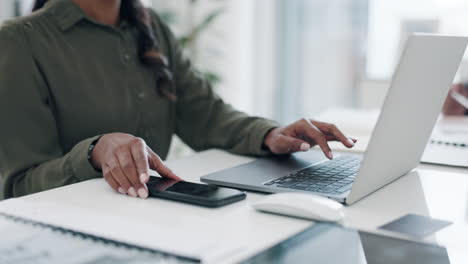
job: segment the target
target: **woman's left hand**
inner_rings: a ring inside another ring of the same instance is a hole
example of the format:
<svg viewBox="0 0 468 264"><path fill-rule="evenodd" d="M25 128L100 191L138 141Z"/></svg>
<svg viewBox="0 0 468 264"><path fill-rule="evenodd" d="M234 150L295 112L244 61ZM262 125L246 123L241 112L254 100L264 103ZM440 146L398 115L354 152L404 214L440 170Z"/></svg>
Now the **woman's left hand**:
<svg viewBox="0 0 468 264"><path fill-rule="evenodd" d="M265 138L264 144L273 154L288 154L301 151L308 151L312 146L319 145L326 157L333 160L333 155L328 143L330 141L340 141L345 146L349 148L353 147L357 141L356 139L350 138L344 135L335 125L307 119L303 119L285 127L276 128L270 131Z"/></svg>

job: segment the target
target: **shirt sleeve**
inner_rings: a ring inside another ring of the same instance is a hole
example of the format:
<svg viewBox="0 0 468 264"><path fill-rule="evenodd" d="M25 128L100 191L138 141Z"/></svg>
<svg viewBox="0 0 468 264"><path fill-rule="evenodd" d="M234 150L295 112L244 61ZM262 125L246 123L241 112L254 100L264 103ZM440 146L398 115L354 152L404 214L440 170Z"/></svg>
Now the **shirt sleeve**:
<svg viewBox="0 0 468 264"><path fill-rule="evenodd" d="M272 129L280 126L277 122L259 117L253 117L236 110L230 105L225 103L213 90L211 86L193 67L188 59L184 57L182 50L177 41L167 26L160 22L161 33L168 49L170 62L176 84L176 92L177 96L176 109L176 117L177 119L176 130L177 135L192 148L197 151L212 148L217 148L224 149L236 154L257 155L265 155L269 153L262 147L265 135Z"/></svg>
<svg viewBox="0 0 468 264"><path fill-rule="evenodd" d="M18 24L17 27L4 27L0 29L0 125L0 188L0 199L20 196L42 191L93 178L99 177L100 173L94 170L87 158L88 147L97 138L90 138L78 143L70 152L64 153L59 142L58 131L51 104L46 83L34 59L25 37L23 29Z"/></svg>

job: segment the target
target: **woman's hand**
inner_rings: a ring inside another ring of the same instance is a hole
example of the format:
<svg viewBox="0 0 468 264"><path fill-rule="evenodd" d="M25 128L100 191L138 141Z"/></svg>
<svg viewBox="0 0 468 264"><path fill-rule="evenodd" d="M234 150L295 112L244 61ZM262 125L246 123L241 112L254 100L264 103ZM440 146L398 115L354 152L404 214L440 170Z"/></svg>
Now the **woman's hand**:
<svg viewBox="0 0 468 264"><path fill-rule="evenodd" d="M287 154L302 151L308 151L312 146L319 145L326 157L333 160L333 154L327 142L330 141L339 141L348 148L352 148L357 141L357 140L345 136L335 125L316 121L307 119L302 119L286 127L276 128L269 132L265 138L264 144L269 148L269 150L275 154Z"/></svg>
<svg viewBox="0 0 468 264"><path fill-rule="evenodd" d="M452 88L444 104L443 109L443 114L448 115L464 115L466 110L464 106L460 104L454 99L452 97L450 94L453 91L465 96L468 97L468 89L465 88L464 85L460 84L455 84Z"/></svg>
<svg viewBox="0 0 468 264"><path fill-rule="evenodd" d="M144 199L148 197L148 191L146 184L149 179L149 170L152 169L156 171L163 177L181 181L163 162L159 156L149 148L143 140L128 134L114 133L105 135L100 138L93 151L91 161L94 167L103 171L103 176L111 187L116 191L123 194L128 194L133 197L139 197Z"/></svg>

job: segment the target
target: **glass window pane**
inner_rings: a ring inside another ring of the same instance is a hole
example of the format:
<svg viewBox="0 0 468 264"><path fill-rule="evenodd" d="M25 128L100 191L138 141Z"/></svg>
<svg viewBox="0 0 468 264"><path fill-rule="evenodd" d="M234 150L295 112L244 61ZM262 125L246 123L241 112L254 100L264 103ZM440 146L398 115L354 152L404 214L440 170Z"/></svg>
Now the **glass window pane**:
<svg viewBox="0 0 468 264"><path fill-rule="evenodd" d="M367 33L367 0L283 0L281 7L283 14L281 41L282 46L280 51L282 55L280 69L281 83L277 114L280 120L287 122L294 120L301 116L310 117L330 107L337 106L354 106L356 102L355 97L356 83L364 70L366 37Z"/></svg>
<svg viewBox="0 0 468 264"><path fill-rule="evenodd" d="M410 1L400 0L370 0L369 37L369 45L367 67L367 73L370 79L390 79L402 48L409 34L414 32L437 33L455 35L468 35L468 2L465 0L414 0Z"/></svg>

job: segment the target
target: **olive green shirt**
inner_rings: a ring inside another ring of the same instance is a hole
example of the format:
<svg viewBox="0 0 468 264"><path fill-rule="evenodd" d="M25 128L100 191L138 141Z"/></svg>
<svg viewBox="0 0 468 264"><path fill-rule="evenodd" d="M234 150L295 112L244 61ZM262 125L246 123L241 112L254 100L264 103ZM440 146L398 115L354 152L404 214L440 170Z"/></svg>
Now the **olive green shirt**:
<svg viewBox="0 0 468 264"><path fill-rule="evenodd" d="M140 63L137 54L136 29L123 20L117 28L94 22L71 0L52 0L42 9L28 16L4 23L0 30L0 172L1 199L29 194L103 176L89 164L87 157L88 147L99 135L116 132L127 133L144 139L151 148L163 158L167 157L172 135L176 134L194 150L221 148L239 154L261 155L267 152L261 148L266 132L279 124L262 118L250 117L226 104L215 94L210 86L193 68L188 60L183 57L181 48L167 26L162 23L155 13L151 12L153 27L162 51L168 57L170 69L174 75L178 101L172 102L158 94L153 71Z"/></svg>

